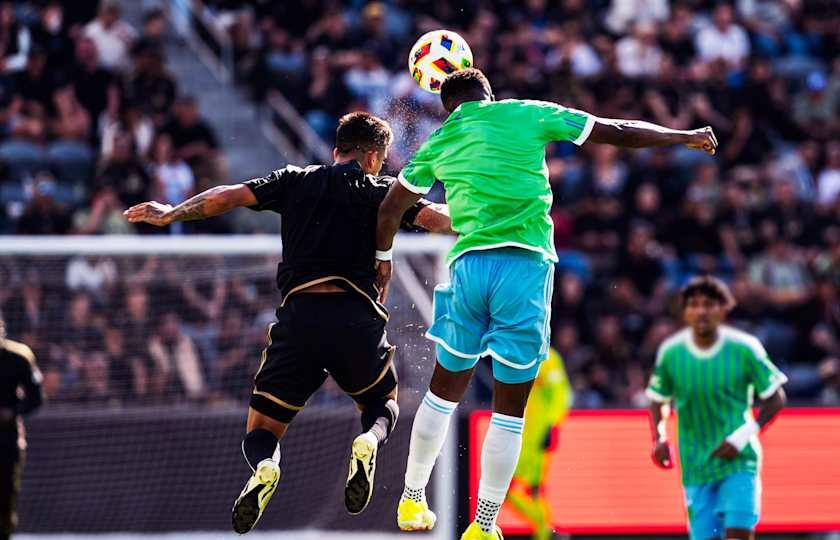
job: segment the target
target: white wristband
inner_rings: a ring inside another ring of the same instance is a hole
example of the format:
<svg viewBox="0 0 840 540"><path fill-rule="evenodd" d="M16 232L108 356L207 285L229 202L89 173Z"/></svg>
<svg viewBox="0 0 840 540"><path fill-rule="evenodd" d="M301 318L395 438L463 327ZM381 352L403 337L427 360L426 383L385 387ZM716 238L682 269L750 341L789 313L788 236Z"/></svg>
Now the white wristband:
<svg viewBox="0 0 840 540"><path fill-rule="evenodd" d="M727 437L726 436L726 441L736 448L739 452L743 450L753 436L759 433L760 427L758 423L754 420L750 420L738 428Z"/></svg>
<svg viewBox="0 0 840 540"><path fill-rule="evenodd" d="M392 261L393 249L389 249L385 251L375 250L375 259L382 261Z"/></svg>

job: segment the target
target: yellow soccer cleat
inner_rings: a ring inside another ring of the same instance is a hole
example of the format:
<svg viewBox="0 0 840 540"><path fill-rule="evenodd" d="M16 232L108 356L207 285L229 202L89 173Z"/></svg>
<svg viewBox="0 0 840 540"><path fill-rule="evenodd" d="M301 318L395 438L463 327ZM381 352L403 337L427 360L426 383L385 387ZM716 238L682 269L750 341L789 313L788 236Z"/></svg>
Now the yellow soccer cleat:
<svg viewBox="0 0 840 540"><path fill-rule="evenodd" d="M397 522L400 529L404 531L415 531L430 530L434 527L436 520L436 515L430 510L426 502L421 503L408 499L401 499L398 508Z"/></svg>
<svg viewBox="0 0 840 540"><path fill-rule="evenodd" d="M367 432L360 435L353 441L348 476L345 486L345 506L350 515L356 515L362 512L367 506L371 498L373 490L378 442L373 434Z"/></svg>
<svg viewBox="0 0 840 540"><path fill-rule="evenodd" d="M232 513L232 525L235 532L242 534L249 532L255 525L261 516L276 489L280 474L279 464L270 459L265 459L259 463L254 473L245 486L234 505Z"/></svg>
<svg viewBox="0 0 840 540"><path fill-rule="evenodd" d="M501 530L498 526L495 527L495 531L491 533L485 533L476 522L470 523L470 525L462 535L460 540L504 540Z"/></svg>

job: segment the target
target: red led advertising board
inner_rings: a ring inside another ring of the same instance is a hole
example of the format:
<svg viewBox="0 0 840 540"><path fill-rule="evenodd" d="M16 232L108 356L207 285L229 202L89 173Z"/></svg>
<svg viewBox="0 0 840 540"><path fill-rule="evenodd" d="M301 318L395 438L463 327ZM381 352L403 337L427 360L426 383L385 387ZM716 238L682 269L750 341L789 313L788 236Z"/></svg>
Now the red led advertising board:
<svg viewBox="0 0 840 540"><path fill-rule="evenodd" d="M551 456L547 474L546 493L556 530L574 534L621 534L686 533L686 521L679 467L666 471L655 467L650 459L651 440L648 416L645 410L600 410L596 411L573 411L561 427L559 445ZM760 435L764 450L762 512L758 530L766 532L795 532L840 530L840 408L788 408ZM470 516L475 513L475 499L480 471L480 450L490 419L489 410L471 414L469 425L469 461ZM502 510L498 521L507 535L530 534L531 528L507 503ZM676 438L675 421L672 415L668 432Z"/></svg>

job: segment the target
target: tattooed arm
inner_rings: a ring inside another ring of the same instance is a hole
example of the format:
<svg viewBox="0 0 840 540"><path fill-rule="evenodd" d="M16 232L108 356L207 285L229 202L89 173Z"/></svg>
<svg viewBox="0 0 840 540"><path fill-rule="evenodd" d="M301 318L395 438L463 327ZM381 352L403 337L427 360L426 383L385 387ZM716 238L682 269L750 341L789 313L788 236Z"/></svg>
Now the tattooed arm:
<svg viewBox="0 0 840 540"><path fill-rule="evenodd" d="M258 202L252 190L243 184L238 184L213 187L175 206L152 201L139 204L125 210L123 214L131 223L144 222L158 226L165 226L175 221L186 221L203 219L221 214L238 207L254 206Z"/></svg>

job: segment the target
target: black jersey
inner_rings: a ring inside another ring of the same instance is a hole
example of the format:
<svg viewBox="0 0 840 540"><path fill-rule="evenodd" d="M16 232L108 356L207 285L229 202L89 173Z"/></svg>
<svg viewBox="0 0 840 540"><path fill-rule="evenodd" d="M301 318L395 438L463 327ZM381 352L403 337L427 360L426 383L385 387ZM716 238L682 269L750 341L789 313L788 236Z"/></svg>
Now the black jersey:
<svg viewBox="0 0 840 540"><path fill-rule="evenodd" d="M375 235L379 205L396 179L392 177L365 174L357 162L353 160L342 164L301 168L293 166L274 171L265 177L244 182L254 194L258 203L250 209L274 211L282 215L281 232L283 256L277 270L277 284L285 300L295 292L317 283L331 281L348 290L364 294L381 316L387 317L387 312L376 300L378 295L375 286ZM421 201L404 215L402 227L411 229L418 212L427 202Z"/></svg>
<svg viewBox="0 0 840 540"><path fill-rule="evenodd" d="M30 412L39 406L42 400L41 391L41 374L36 365L34 355L29 347L21 343L6 339L0 339L0 409L3 409L3 419L0 419L0 452L8 451L17 447L19 434L17 417L9 421L4 421L10 413L15 417ZM18 395L19 389L23 389L23 396Z"/></svg>

